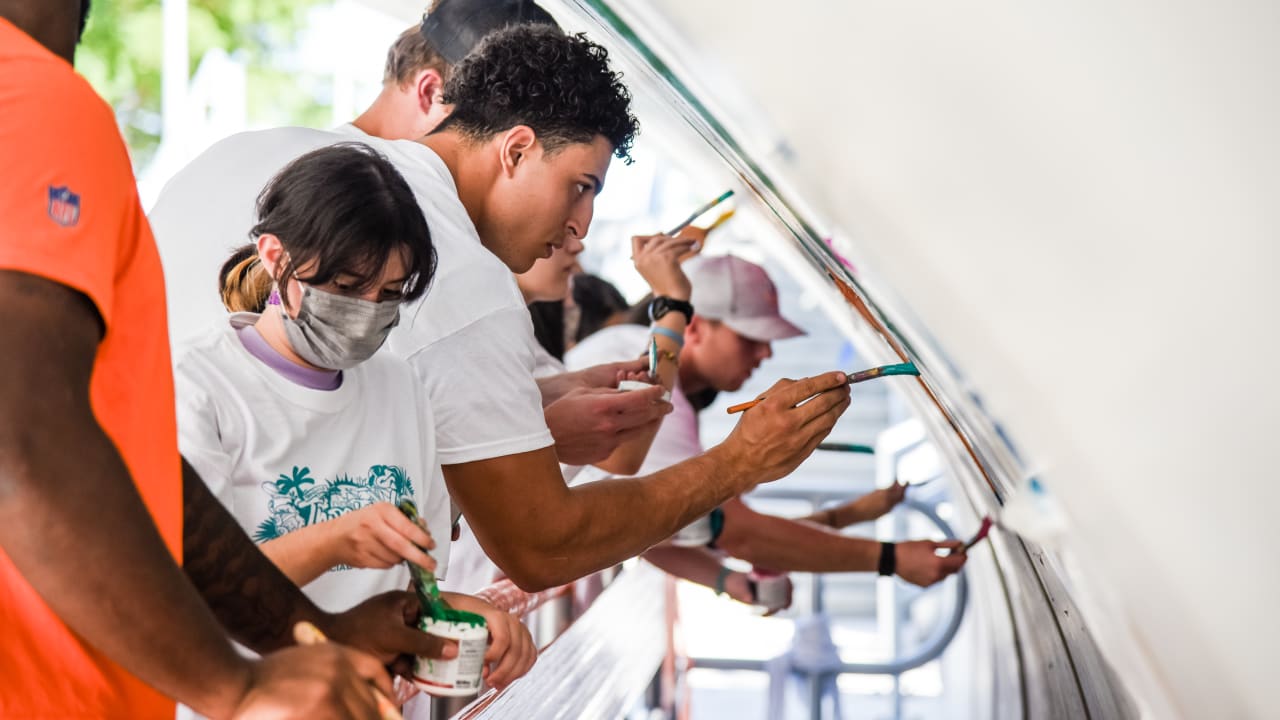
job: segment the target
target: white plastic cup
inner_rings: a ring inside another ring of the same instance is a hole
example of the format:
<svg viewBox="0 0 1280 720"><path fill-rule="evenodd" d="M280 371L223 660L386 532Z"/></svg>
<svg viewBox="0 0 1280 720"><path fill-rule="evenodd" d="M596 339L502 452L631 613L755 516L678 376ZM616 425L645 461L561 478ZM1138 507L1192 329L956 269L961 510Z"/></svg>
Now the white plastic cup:
<svg viewBox="0 0 1280 720"><path fill-rule="evenodd" d="M644 390L654 386L652 384L641 381L631 380L623 380L619 382L617 389L620 391ZM669 402L671 397L670 390L664 390L663 395L663 400Z"/></svg>
<svg viewBox="0 0 1280 720"><path fill-rule="evenodd" d="M711 542L714 536L710 513L700 517L677 532L670 540L671 545L681 547L697 547L704 546Z"/></svg>
<svg viewBox="0 0 1280 720"><path fill-rule="evenodd" d="M454 640L458 642L458 654L454 659L448 660L420 657L416 658L414 666L414 682L423 692L438 696L465 696L477 693L481 688L481 678L489 635L484 619L472 613L454 611L457 618L445 619L424 616L419 623L419 629L434 636Z"/></svg>
<svg viewBox="0 0 1280 720"><path fill-rule="evenodd" d="M787 601L787 578L785 574L764 570L753 570L748 576L756 585L755 604L772 612L783 608Z"/></svg>

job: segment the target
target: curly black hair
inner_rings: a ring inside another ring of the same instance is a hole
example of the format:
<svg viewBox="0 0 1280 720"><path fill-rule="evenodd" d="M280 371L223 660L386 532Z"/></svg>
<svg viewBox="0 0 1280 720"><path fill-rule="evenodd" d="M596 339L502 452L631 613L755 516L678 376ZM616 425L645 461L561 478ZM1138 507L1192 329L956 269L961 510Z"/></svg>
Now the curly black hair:
<svg viewBox="0 0 1280 720"><path fill-rule="evenodd" d="M590 143L597 134L609 140L616 156L630 164L630 149L640 126L631 112L631 94L623 84L621 74L610 70L607 50L580 34L568 35L545 25L527 24L513 26L491 34L455 68L444 89L444 101L455 106L439 130L451 128L477 139L486 139L521 124L532 128L549 153L569 143Z"/></svg>

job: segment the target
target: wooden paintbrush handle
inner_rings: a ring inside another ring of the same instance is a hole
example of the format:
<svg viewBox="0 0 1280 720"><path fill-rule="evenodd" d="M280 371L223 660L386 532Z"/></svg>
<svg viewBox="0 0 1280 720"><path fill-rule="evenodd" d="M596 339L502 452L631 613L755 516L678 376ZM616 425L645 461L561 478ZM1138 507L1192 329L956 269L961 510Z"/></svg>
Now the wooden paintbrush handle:
<svg viewBox="0 0 1280 720"><path fill-rule="evenodd" d="M300 645L314 645L328 642L327 638L322 631L313 624L306 621L300 621L294 627L294 635L296 642ZM375 687L371 687L380 715L381 720L404 720L403 716L391 700Z"/></svg>

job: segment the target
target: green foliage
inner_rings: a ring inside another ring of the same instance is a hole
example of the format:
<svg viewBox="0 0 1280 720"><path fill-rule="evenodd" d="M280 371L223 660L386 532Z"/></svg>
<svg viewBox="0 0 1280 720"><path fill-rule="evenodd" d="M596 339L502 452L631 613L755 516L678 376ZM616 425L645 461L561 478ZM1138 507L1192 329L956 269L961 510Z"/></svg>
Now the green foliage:
<svg viewBox="0 0 1280 720"><path fill-rule="evenodd" d="M297 32L305 22L309 10L326 0L190 0L188 17L189 69L194 73L202 56L211 48L219 48L248 63L249 108L269 107L266 117L250 117L278 124L324 122L328 116L315 94L305 88L318 85L319 78L298 78L273 67L293 46ZM114 108L136 165L144 165L160 142L163 41L162 0L98 0L93 3L86 32L77 54L77 68Z"/></svg>

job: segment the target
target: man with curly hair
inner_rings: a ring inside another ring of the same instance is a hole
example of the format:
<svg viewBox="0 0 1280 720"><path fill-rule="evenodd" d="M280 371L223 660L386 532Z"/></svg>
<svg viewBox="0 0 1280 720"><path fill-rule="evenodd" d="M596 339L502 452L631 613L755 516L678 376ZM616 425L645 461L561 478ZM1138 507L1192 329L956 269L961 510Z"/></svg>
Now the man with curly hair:
<svg viewBox="0 0 1280 720"><path fill-rule="evenodd" d="M531 375L534 366L530 322L512 272L522 272L571 237L585 237L612 157L627 159L637 127L626 88L609 65L607 50L582 36L565 35L551 28L520 24L491 35L455 69L443 92L454 108L447 121L418 143L368 141L389 157L411 185L429 223L440 259L432 291L406 309L387 346L410 362L428 390L437 420L439 453L449 491L491 559L520 586L531 591L567 582L635 555L734 495L790 472L825 436L849 402L842 372L777 384L720 447L650 476L567 488L556 461L572 450L555 441L542 409L614 385L619 369L638 367L638 363L619 363L570 374L540 388ZM279 166L310 149L350 138L348 134L293 129L241 134L212 147L170 183L152 216L158 232L192 243L228 243L243 229L256 192ZM654 390L635 394L658 415L669 409Z"/></svg>

